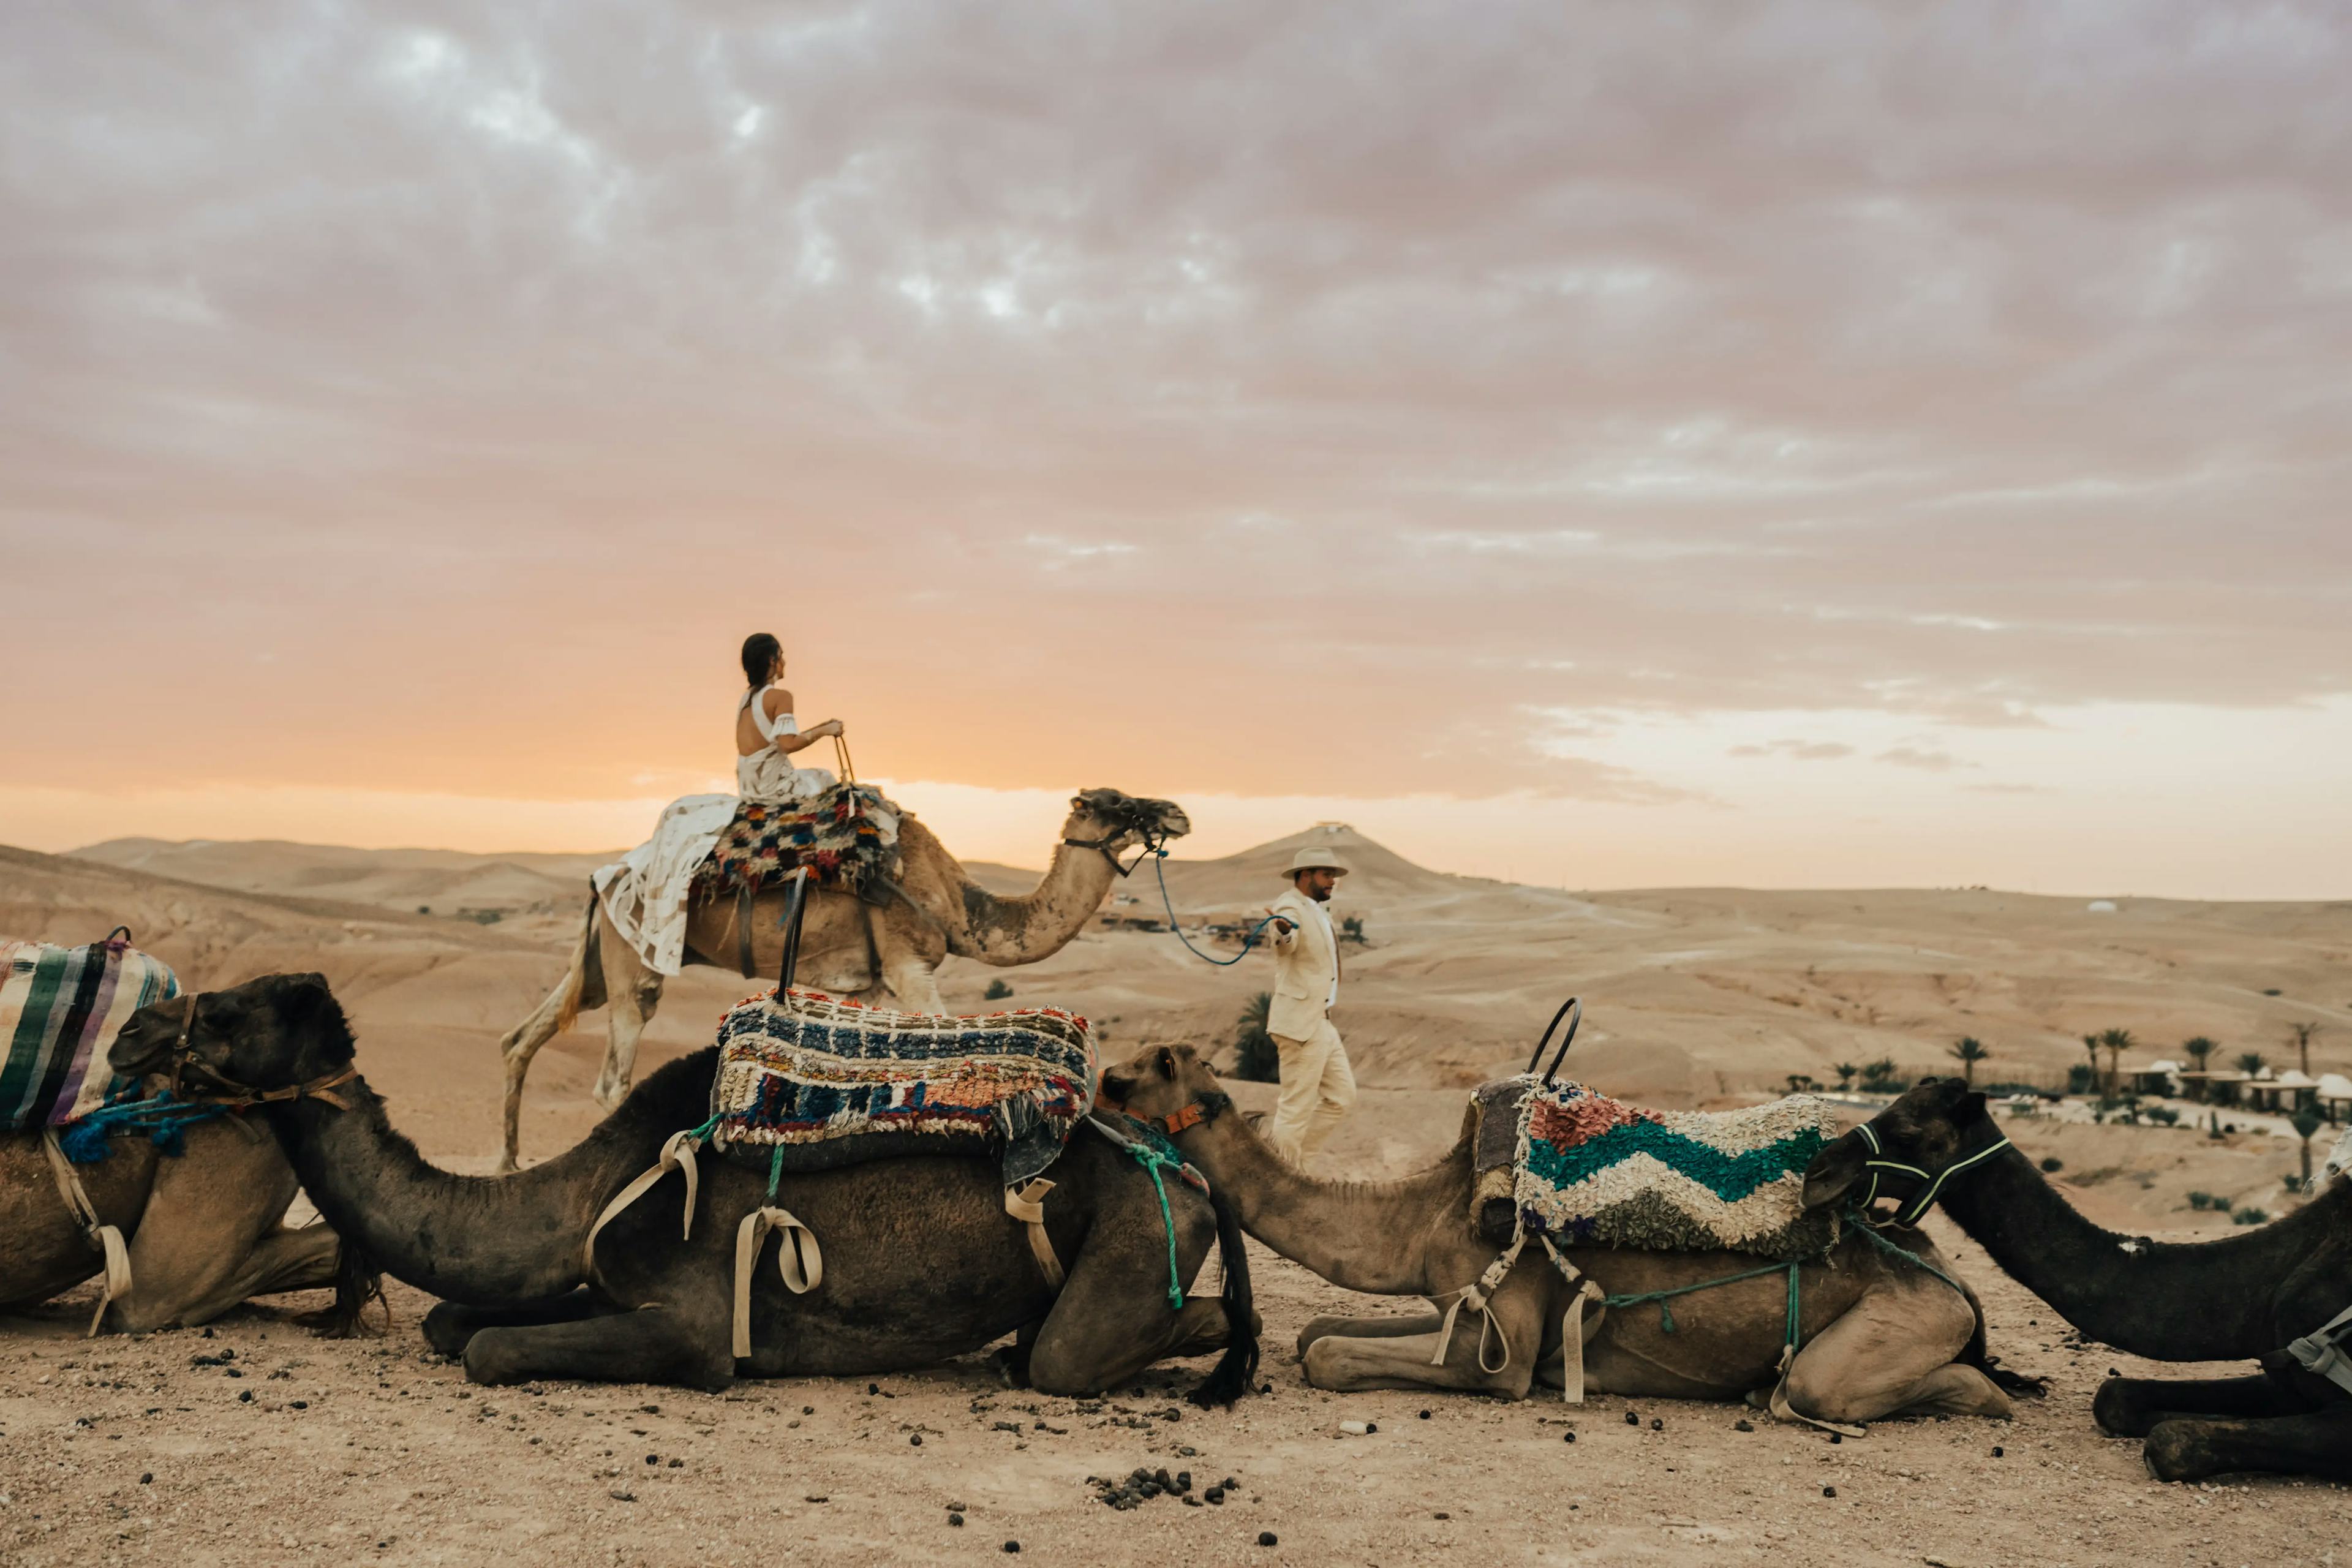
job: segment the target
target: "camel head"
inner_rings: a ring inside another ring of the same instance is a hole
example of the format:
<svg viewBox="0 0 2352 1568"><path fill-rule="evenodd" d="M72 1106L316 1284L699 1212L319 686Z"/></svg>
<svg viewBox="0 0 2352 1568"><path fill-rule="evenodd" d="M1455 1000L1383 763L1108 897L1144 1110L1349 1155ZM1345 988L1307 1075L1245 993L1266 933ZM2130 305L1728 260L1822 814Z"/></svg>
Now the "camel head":
<svg viewBox="0 0 2352 1568"><path fill-rule="evenodd" d="M1914 1225L1954 1178L2008 1146L1987 1108L1987 1097L1958 1079L1928 1079L1901 1096L1872 1121L1843 1135L1814 1157L1804 1174L1803 1203L1808 1209L1826 1206L1853 1195L1864 1209L1880 1198L1898 1203L1897 1219Z"/></svg>
<svg viewBox="0 0 2352 1568"><path fill-rule="evenodd" d="M142 1009L118 1037L109 1057L115 1072L136 1077L171 1072L175 1053L184 1058L188 1087L199 1095L211 1087L268 1091L315 1080L351 1064L354 1045L341 1010L323 977L316 973L268 974L226 990L194 994Z"/></svg>
<svg viewBox="0 0 2352 1568"><path fill-rule="evenodd" d="M1071 814L1064 827L1065 841L1079 847L1098 848L1113 858L1124 850L1149 844L1157 845L1190 833L1189 816L1172 801L1133 797L1109 787L1081 790L1071 801Z"/></svg>
<svg viewBox="0 0 2352 1568"><path fill-rule="evenodd" d="M1181 1043L1145 1047L1128 1060L1105 1071L1100 1080L1097 1102L1172 1132L1181 1126L1209 1121L1232 1104L1214 1072L1193 1047ZM1200 1115L1188 1120L1184 1114L1189 1107L1200 1106Z"/></svg>

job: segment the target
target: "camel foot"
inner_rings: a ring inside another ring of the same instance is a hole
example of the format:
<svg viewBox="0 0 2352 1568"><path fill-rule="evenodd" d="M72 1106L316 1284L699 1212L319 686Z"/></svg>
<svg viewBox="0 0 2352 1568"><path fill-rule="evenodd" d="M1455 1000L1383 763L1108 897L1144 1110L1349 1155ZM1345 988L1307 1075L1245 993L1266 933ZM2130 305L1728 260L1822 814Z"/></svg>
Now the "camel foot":
<svg viewBox="0 0 2352 1568"><path fill-rule="evenodd" d="M428 1344L436 1353L454 1359L464 1356L472 1339L488 1328L525 1328L583 1321L597 1314L601 1303L584 1289L551 1300L485 1308L444 1301L428 1310L420 1327Z"/></svg>
<svg viewBox="0 0 2352 1568"><path fill-rule="evenodd" d="M1443 1320L1440 1313L1433 1310L1419 1313L1362 1317L1327 1315L1316 1317L1301 1331L1296 1342L1296 1359L1303 1363L1313 1342L1328 1337L1385 1338L1436 1332Z"/></svg>
<svg viewBox="0 0 2352 1568"><path fill-rule="evenodd" d="M691 1321L675 1307L649 1306L571 1321L526 1326L490 1326L478 1331L465 1347L465 1365L469 1382L499 1386L547 1378L670 1384L718 1393L734 1380L734 1361L727 1352L725 1323Z"/></svg>

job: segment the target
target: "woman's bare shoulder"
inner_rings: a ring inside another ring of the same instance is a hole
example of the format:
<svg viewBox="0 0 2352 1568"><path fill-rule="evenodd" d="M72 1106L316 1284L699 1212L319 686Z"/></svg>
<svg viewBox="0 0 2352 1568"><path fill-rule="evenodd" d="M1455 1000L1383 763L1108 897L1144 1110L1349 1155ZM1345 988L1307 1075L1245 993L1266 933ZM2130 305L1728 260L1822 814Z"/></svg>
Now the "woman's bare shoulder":
<svg viewBox="0 0 2352 1568"><path fill-rule="evenodd" d="M762 699L764 712L772 719L795 712L793 694L789 690L779 687L771 687L764 691Z"/></svg>

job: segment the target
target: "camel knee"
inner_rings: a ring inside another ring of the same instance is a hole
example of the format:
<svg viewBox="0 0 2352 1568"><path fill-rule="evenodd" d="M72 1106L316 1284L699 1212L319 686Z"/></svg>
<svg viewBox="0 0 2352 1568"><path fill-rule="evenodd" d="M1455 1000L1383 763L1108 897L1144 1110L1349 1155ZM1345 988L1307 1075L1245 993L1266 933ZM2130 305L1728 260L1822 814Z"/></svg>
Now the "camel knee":
<svg viewBox="0 0 2352 1568"><path fill-rule="evenodd" d="M2160 1385L2148 1380L2111 1377L2102 1384L2095 1395L2093 1412L2095 1427L2105 1435L2115 1437L2147 1437L2159 1420L2159 1405L2152 1396Z"/></svg>

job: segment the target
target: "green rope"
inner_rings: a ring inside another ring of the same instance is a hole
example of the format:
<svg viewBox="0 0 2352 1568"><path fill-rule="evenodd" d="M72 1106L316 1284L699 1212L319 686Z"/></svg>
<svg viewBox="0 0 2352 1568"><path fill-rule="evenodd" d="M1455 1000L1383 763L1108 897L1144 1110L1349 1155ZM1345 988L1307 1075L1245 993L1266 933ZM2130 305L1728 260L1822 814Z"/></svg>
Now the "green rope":
<svg viewBox="0 0 2352 1568"><path fill-rule="evenodd" d="M772 1153L767 1188L767 1196L771 1204L774 1203L778 1194L784 1153L784 1145L778 1143Z"/></svg>
<svg viewBox="0 0 2352 1568"><path fill-rule="evenodd" d="M1168 1293L1171 1310L1181 1310L1184 1304L1171 1211L1161 1173L1162 1169L1180 1169L1185 1164L1181 1157L1172 1157L1139 1141L1125 1146L1127 1152L1138 1161L1152 1181L1161 1211L1167 1241L1170 1278Z"/></svg>
<svg viewBox="0 0 2352 1568"><path fill-rule="evenodd" d="M1785 1264L1775 1263L1728 1276L1663 1290L1605 1296L1602 1305L1615 1309L1654 1302L1660 1305L1662 1331L1670 1334L1677 1331L1669 1305L1671 1298L1698 1292L1787 1269L1789 1273L1790 1333L1792 1343L1797 1312L1798 1292L1797 1270L1802 1259Z"/></svg>
<svg viewBox="0 0 2352 1568"><path fill-rule="evenodd" d="M1917 1255L1887 1239L1876 1228L1857 1220L1850 1228L1857 1231L1869 1242L1882 1250L1905 1260L1936 1277L1967 1299L1968 1293L1960 1284Z"/></svg>

